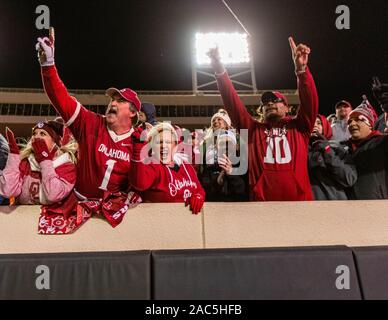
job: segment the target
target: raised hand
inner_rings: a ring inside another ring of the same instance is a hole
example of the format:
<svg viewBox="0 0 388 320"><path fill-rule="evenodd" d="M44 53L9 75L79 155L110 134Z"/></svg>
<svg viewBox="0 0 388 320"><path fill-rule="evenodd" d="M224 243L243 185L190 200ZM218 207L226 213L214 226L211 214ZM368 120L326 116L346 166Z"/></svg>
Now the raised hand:
<svg viewBox="0 0 388 320"><path fill-rule="evenodd" d="M57 151L57 147L55 145L54 148L50 151L49 152L46 142L42 139L38 138L34 138L32 142L32 147L34 151L35 158L37 161L39 163L46 160L53 160L55 155Z"/></svg>
<svg viewBox="0 0 388 320"><path fill-rule="evenodd" d="M298 73L302 73L306 71L307 66L309 58L309 54L311 53L311 49L307 46L303 44L299 44L297 47L292 37L289 37L289 42L292 54L292 58L294 62L295 66L295 71Z"/></svg>
<svg viewBox="0 0 388 320"><path fill-rule="evenodd" d="M38 52L38 58L41 65L42 66L51 66L55 64L54 55L55 50L54 46L55 40L55 32L53 27L50 27L49 32L49 37L39 38L38 37L38 41L36 45L36 49Z"/></svg>
<svg viewBox="0 0 388 320"><path fill-rule="evenodd" d="M222 64L218 46L214 48L211 48L207 54L211 60L211 65L216 73L218 74L222 74L225 72L225 68Z"/></svg>
<svg viewBox="0 0 388 320"><path fill-rule="evenodd" d="M7 126L6 129L6 136L8 143L11 155L12 154L20 154L20 153L16 140L14 136L14 134Z"/></svg>

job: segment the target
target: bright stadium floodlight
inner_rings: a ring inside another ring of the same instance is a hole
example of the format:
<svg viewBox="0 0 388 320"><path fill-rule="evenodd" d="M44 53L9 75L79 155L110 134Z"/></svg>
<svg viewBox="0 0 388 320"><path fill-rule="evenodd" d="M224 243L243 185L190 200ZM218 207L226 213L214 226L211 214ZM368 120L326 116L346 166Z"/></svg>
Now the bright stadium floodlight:
<svg viewBox="0 0 388 320"><path fill-rule="evenodd" d="M219 47L221 61L228 70L229 75L233 83L239 91L245 90L253 93L257 93L257 87L255 75L255 71L252 53L249 41L251 38L245 33L196 33L193 49L192 64L192 81L194 94L212 93L217 92L217 81L215 81L213 71L210 65L211 61L207 54L211 48Z"/></svg>
<svg viewBox="0 0 388 320"><path fill-rule="evenodd" d="M197 33L195 42L196 60L197 65L201 66L210 65L210 59L207 54L211 48L218 47L220 52L221 60L224 65L248 65L251 61L248 39L247 34L235 33Z"/></svg>

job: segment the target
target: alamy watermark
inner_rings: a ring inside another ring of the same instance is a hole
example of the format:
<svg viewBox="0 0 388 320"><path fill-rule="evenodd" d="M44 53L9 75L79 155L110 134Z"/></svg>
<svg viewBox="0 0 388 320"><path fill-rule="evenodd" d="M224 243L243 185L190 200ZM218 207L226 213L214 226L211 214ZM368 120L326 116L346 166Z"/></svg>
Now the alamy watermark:
<svg viewBox="0 0 388 320"><path fill-rule="evenodd" d="M35 273L38 275L35 280L35 285L37 290L50 290L50 270L48 266L44 265L40 265L36 267Z"/></svg>
<svg viewBox="0 0 388 320"><path fill-rule="evenodd" d="M339 5L336 9L335 13L339 16L337 18L335 24L335 25L338 30L349 30L350 28L350 9L348 6L344 5Z"/></svg>
<svg viewBox="0 0 388 320"><path fill-rule="evenodd" d="M350 290L350 269L348 266L344 265L341 265L336 268L335 273L340 275L336 278L335 285L338 290Z"/></svg>
<svg viewBox="0 0 388 320"><path fill-rule="evenodd" d="M39 15L36 19L35 21L35 25L38 30L49 29L50 25L50 10L48 6L46 5L40 5L36 7L35 12L35 13Z"/></svg>

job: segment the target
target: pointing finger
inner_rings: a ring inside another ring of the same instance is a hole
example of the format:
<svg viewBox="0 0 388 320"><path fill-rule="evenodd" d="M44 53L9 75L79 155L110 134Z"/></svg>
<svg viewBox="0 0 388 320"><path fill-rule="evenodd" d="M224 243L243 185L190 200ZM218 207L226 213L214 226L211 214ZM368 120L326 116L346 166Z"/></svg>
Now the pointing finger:
<svg viewBox="0 0 388 320"><path fill-rule="evenodd" d="M49 38L52 44L53 42L54 44L55 38L55 31L54 27L50 27L49 30Z"/></svg>
<svg viewBox="0 0 388 320"><path fill-rule="evenodd" d="M293 53L297 52L296 51L296 47L297 48L293 38L291 37L290 36L288 40L289 40L290 47Z"/></svg>

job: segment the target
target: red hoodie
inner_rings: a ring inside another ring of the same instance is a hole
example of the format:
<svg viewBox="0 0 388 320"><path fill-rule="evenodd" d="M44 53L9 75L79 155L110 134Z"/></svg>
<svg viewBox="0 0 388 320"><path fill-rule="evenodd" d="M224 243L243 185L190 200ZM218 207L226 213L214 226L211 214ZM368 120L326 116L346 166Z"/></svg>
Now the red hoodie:
<svg viewBox="0 0 388 320"><path fill-rule="evenodd" d="M163 164L145 164L131 159L131 166L133 166L129 173L130 184L139 192L143 202L163 203L168 202L184 202L193 195L199 194L205 197L205 193L197 177L196 172L193 166L184 161L180 166L176 164L173 168Z"/></svg>
<svg viewBox="0 0 388 320"><path fill-rule="evenodd" d="M312 200L312 195L307 166L308 156L308 144L318 113L318 98L315 83L308 68L305 73L298 75L298 86L301 103L298 115L295 119L287 117L274 126L257 122L249 113L237 93L227 73L217 76L218 86L226 109L231 117L233 126L239 130L244 129L249 129L248 154L248 162L250 193L250 199L254 201L295 201Z"/></svg>

